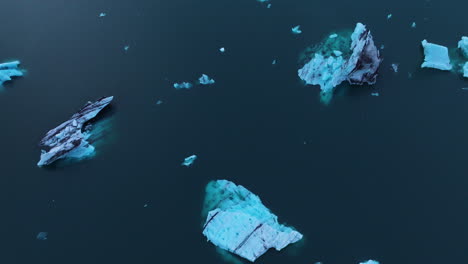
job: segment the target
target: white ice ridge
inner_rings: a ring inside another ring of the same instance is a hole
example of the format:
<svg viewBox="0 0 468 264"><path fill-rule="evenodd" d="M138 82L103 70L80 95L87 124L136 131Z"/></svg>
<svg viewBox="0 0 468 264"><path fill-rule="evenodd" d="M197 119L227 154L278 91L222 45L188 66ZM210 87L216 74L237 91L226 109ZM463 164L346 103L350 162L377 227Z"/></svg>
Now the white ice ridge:
<svg viewBox="0 0 468 264"><path fill-rule="evenodd" d="M206 194L204 208L204 212L206 215L206 221L203 228L203 233L207 239L220 248L240 256L253 262L270 248L274 248L279 251L288 245L296 242L302 239L303 235L292 228L279 224L276 215L272 214L269 209L263 205L259 197L242 186L226 180L217 180L209 183L206 188Z"/></svg>
<svg viewBox="0 0 468 264"><path fill-rule="evenodd" d="M421 68L431 68L448 71L452 69L452 65L451 65L448 51L447 47L427 42L427 40L423 40L422 45L424 49L424 53L425 57L423 64L422 63Z"/></svg>

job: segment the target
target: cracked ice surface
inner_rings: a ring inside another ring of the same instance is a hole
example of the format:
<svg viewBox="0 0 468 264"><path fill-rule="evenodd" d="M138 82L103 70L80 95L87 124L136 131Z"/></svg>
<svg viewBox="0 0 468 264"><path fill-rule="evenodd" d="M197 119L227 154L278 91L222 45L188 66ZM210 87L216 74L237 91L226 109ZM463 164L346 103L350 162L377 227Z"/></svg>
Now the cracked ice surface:
<svg viewBox="0 0 468 264"><path fill-rule="evenodd" d="M2 87L3 83L11 80L11 77L18 77L23 76L23 71L21 71L17 66L21 63L18 61L11 61L13 62L1 63L0 64L0 87Z"/></svg>
<svg viewBox="0 0 468 264"><path fill-rule="evenodd" d="M377 71L382 60L379 52L374 43L373 38L369 30L362 23L357 23L353 33L351 35L343 34L339 35L333 34L315 52L312 57L298 72L299 77L308 84L315 85L319 85L322 91L322 101L328 103L331 99L334 88L344 81L348 81L352 85L372 84L376 83Z"/></svg>
<svg viewBox="0 0 468 264"><path fill-rule="evenodd" d="M432 68L442 70L446 70L448 71L452 69L452 65L451 65L448 51L447 47L427 42L427 40L423 40L422 45L424 49L424 53L425 57L423 64L422 63L421 68Z"/></svg>
<svg viewBox="0 0 468 264"><path fill-rule="evenodd" d="M206 194L203 215L207 217L203 229L203 233L207 239L220 248L240 256L253 262L270 248L274 248L279 251L288 245L296 242L302 239L303 235L292 228L279 224L276 215L272 214L269 209L263 205L259 197L242 186L226 180L217 180L209 183L206 188Z"/></svg>
<svg viewBox="0 0 468 264"><path fill-rule="evenodd" d="M40 158L40 160L37 165L42 166L48 165L59 159L66 158L83 158L92 155L95 149L87 140L90 136L90 133L82 132L83 125L88 121L92 119L113 100L112 96L108 97L104 97L93 103L88 102L83 108L76 113L68 120L57 127L49 131L41 141L39 145L47 149L42 151Z"/></svg>

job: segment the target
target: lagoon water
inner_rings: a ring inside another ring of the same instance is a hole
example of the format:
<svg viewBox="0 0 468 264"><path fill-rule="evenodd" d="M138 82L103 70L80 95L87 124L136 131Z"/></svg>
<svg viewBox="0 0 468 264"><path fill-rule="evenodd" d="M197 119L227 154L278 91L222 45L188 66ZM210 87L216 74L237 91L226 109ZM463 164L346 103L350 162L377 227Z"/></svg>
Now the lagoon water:
<svg viewBox="0 0 468 264"><path fill-rule="evenodd" d="M279 216L279 220L297 228L307 238L301 245L278 252L270 251L256 261L269 264L296 263L353 264L373 258L384 264L468 263L468 95L468 81L455 74L419 68L423 58L420 41L425 40L454 48L462 35L468 35L467 13L468 3L454 0L378 1L363 0L343 1L271 0L271 8L254 0L229 1L225 0L79 0L2 1L0 6L1 35L0 62L19 58L28 75L6 84L0 95L1 145L0 149L1 227L0 264L67 264L226 263L201 233L201 212L205 185L212 179L227 179L244 186L261 197L264 204ZM318 42L331 31L354 27L357 21L370 27L377 45L385 45L382 54L384 58L377 84L372 87L342 87L328 107L319 102L319 87L302 85L297 75L299 53L308 46ZM87 102L109 94L115 96L111 112L112 129L92 160L40 169L36 166L40 153L37 143L47 131L64 121ZM189 90L175 90L172 83L196 80L204 73L215 79L215 85L195 87ZM199 157L191 167L181 167L182 159L193 154ZM302 35L291 34L291 27L301 25ZM48 232L47 240L36 240L38 232ZM399 73L391 71L391 63L399 63ZM370 95L379 91L380 97Z"/></svg>

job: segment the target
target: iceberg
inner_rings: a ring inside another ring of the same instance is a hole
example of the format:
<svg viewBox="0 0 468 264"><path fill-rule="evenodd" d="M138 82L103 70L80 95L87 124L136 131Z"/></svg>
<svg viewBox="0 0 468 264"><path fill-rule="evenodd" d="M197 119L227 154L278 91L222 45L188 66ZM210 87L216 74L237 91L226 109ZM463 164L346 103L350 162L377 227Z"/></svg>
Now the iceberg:
<svg viewBox="0 0 468 264"><path fill-rule="evenodd" d="M206 190L206 194L204 203L203 216L207 218L204 224L202 233L206 236L208 240L218 247L253 262L270 248L274 248L279 251L289 245L302 239L303 235L292 228L278 223L277 216L271 213L270 210L263 205L259 197L242 186L226 180L218 180L208 183Z"/></svg>
<svg viewBox="0 0 468 264"><path fill-rule="evenodd" d="M370 31L362 23L357 23L354 32L342 32L336 37L331 38L327 37L323 43L307 50L310 54L303 55L303 57L312 57L302 68L298 70L298 75L306 84L319 85L322 91L321 96L323 102L328 103L331 99L335 87L347 80L352 85L375 84L377 76L378 69L382 60L379 51L375 45Z"/></svg>
<svg viewBox="0 0 468 264"><path fill-rule="evenodd" d="M39 232L36 237L37 240L43 240L43 241L48 239L48 232Z"/></svg>
<svg viewBox="0 0 468 264"><path fill-rule="evenodd" d="M452 69L452 65L450 64L450 60L448 51L447 47L427 42L428 41L423 39L422 44L424 51L425 58L421 68L431 68L448 71Z"/></svg>
<svg viewBox="0 0 468 264"><path fill-rule="evenodd" d="M4 82L12 80L11 79L11 77L18 77L23 76L24 72L17 67L20 63L20 61L11 61L13 62L0 63L0 88L1 88Z"/></svg>
<svg viewBox="0 0 468 264"><path fill-rule="evenodd" d="M214 84L215 82L215 80L209 78L206 74L202 74L202 75L199 79L199 83L203 85L207 85Z"/></svg>
<svg viewBox="0 0 468 264"><path fill-rule="evenodd" d="M179 89L188 89L192 88L193 85L191 83L187 82L184 82L180 83L174 83L173 86L174 88Z"/></svg>
<svg viewBox="0 0 468 264"><path fill-rule="evenodd" d="M302 32L302 30L300 30L300 25L296 25L298 26L293 27L291 30L293 34L301 34Z"/></svg>
<svg viewBox="0 0 468 264"><path fill-rule="evenodd" d="M68 120L48 132L44 138L40 141L39 145L47 149L41 151L40 159L37 165L42 166L48 165L59 159L68 158L75 158L79 159L94 155L95 148L87 141L92 135L87 126L84 132L82 131L85 124L92 119L104 108L112 102L113 96L109 97L104 97L93 103L89 102L80 110L76 113Z"/></svg>
<svg viewBox="0 0 468 264"><path fill-rule="evenodd" d="M192 155L188 157L184 159L184 160L181 165L184 166L188 167L192 165L195 161L197 159L197 155Z"/></svg>
<svg viewBox="0 0 468 264"><path fill-rule="evenodd" d="M468 37L464 36L463 36L461 40L458 43L458 47L462 52L464 56L468 59Z"/></svg>

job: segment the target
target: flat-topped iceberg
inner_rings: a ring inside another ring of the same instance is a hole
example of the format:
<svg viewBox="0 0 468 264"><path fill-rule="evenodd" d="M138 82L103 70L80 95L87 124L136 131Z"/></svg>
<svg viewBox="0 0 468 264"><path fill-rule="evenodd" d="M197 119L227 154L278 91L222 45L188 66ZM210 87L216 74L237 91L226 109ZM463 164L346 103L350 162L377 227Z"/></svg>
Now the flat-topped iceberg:
<svg viewBox="0 0 468 264"><path fill-rule="evenodd" d="M421 43L424 50L425 59L420 68L432 68L442 70L446 70L448 71L452 69L452 64L451 66L449 55L448 48L440 45L427 42L427 40L423 40Z"/></svg>
<svg viewBox="0 0 468 264"><path fill-rule="evenodd" d="M209 183L206 188L206 195L204 205L203 215L207 219L203 227L203 233L207 239L220 248L240 256L253 262L270 248L274 248L279 251L288 245L296 242L302 239L303 235L292 228L278 223L277 216L271 213L270 210L263 205L259 197L242 186L226 180L217 180Z"/></svg>
<svg viewBox="0 0 468 264"><path fill-rule="evenodd" d="M328 103L331 99L335 87L347 80L352 85L374 84L376 82L377 72L382 60L379 51L375 45L370 31L362 23L357 23L354 32L345 31L329 35L321 44L307 49L303 55L308 61L298 72L299 77L307 84L315 85L319 85L322 91L321 96L323 102Z"/></svg>
<svg viewBox="0 0 468 264"><path fill-rule="evenodd" d="M41 152L40 160L37 165L42 166L48 165L59 159L66 158L74 158L81 159L94 154L95 148L87 141L92 135L91 131L85 128L86 131L82 131L85 123L96 117L97 114L104 108L112 102L113 98L112 96L109 97L104 97L93 103L89 102L69 119L57 127L49 131L43 139L41 140L39 145L46 149Z"/></svg>
<svg viewBox="0 0 468 264"><path fill-rule="evenodd" d="M23 76L23 71L18 68L18 66L20 63L20 61L11 61L13 62L0 63L0 88L1 88L4 82L12 80L11 79L11 77L18 77Z"/></svg>

